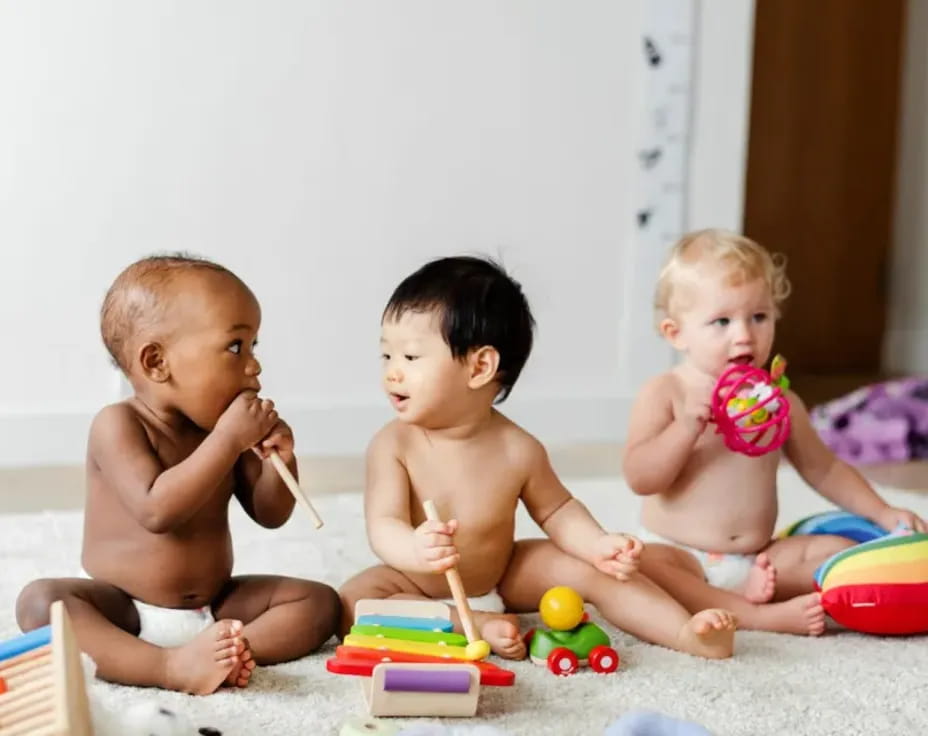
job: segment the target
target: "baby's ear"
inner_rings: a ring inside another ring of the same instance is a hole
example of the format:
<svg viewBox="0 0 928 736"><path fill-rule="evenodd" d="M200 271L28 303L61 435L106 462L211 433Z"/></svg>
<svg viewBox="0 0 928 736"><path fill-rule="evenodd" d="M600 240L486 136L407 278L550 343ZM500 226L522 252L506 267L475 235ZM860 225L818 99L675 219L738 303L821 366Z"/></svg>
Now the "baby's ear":
<svg viewBox="0 0 928 736"><path fill-rule="evenodd" d="M142 372L146 377L155 382L160 383L167 381L170 377L170 373L163 348L159 343L146 343L139 349L139 361Z"/></svg>
<svg viewBox="0 0 928 736"><path fill-rule="evenodd" d="M661 320L658 328L661 335L676 348L676 342L680 332L680 328L676 321L668 317Z"/></svg>
<svg viewBox="0 0 928 736"><path fill-rule="evenodd" d="M470 371L468 384L470 388L478 389L490 383L496 378L499 366L500 357L497 349L491 346L484 346L472 351L468 357L468 364Z"/></svg>

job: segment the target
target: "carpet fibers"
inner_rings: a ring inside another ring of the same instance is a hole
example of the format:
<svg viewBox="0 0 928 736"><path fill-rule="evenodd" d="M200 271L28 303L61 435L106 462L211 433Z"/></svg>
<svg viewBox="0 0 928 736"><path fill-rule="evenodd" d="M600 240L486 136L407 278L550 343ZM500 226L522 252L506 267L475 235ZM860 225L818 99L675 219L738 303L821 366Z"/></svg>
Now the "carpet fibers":
<svg viewBox="0 0 928 736"><path fill-rule="evenodd" d="M617 675L599 676L586 671L560 679L525 661L511 665L518 675L515 688L484 688L477 718L453 723L456 732L484 723L511 734L598 734L625 711L644 708L699 722L716 735L753 736L769 734L923 734L928 732L928 637L882 638L835 630L818 639L739 631L735 657L725 661L705 661L643 643L607 627L623 660ZM329 675L323 661L334 652L334 639L318 654L293 663L259 669L247 690L196 697L91 682L91 699L117 714L151 698L187 716L198 727L210 726L226 734L336 734L345 721L362 714L362 699L357 678ZM348 493L320 497L314 500L327 525L317 533L299 508L286 526L273 532L255 527L236 506L231 514L238 574L260 572L310 577L336 585L374 560L364 540L360 494ZM24 583L36 577L77 575L82 520L78 511L0 516L0 553L4 568L0 584L0 639L17 633L12 604ZM618 478L605 478L567 484L609 528L631 530L637 528L637 501ZM807 489L789 467L780 471L781 524L829 507L828 503ZM928 515L928 495L882 489L887 500ZM537 530L520 509L519 536L537 535ZM525 626L533 625L538 618L526 615Z"/></svg>

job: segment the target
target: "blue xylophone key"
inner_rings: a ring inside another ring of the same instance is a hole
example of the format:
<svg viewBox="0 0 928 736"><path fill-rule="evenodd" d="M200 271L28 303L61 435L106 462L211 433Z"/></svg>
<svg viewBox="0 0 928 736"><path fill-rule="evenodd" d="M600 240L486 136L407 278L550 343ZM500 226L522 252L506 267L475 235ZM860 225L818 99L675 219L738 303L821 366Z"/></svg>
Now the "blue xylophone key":
<svg viewBox="0 0 928 736"><path fill-rule="evenodd" d="M453 631L453 623L447 619L394 616L364 615L359 617L356 623L362 625L379 626L420 630L449 632Z"/></svg>
<svg viewBox="0 0 928 736"><path fill-rule="evenodd" d="M51 639L51 626L45 626L24 634L12 639L0 642L0 661L6 660L50 643Z"/></svg>

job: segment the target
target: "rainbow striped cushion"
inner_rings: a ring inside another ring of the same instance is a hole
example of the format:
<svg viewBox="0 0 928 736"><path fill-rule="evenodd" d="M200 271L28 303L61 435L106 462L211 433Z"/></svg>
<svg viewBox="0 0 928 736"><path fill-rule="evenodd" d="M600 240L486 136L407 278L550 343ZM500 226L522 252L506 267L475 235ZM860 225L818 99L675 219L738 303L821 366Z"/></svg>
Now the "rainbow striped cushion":
<svg viewBox="0 0 928 736"><path fill-rule="evenodd" d="M815 575L816 586L821 590L824 609L835 621L853 630L877 634L908 634L928 632L928 533L894 534L860 544L837 553L820 566Z"/></svg>

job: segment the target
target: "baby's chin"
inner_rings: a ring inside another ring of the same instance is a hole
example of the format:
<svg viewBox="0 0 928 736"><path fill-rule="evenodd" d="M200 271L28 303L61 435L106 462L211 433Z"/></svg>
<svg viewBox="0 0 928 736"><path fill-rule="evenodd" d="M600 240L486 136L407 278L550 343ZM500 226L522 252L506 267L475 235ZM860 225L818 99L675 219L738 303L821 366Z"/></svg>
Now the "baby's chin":
<svg viewBox="0 0 928 736"><path fill-rule="evenodd" d="M407 404L401 409L394 406L394 416L400 421L404 423L413 425L418 424L419 414L412 410L410 406Z"/></svg>

